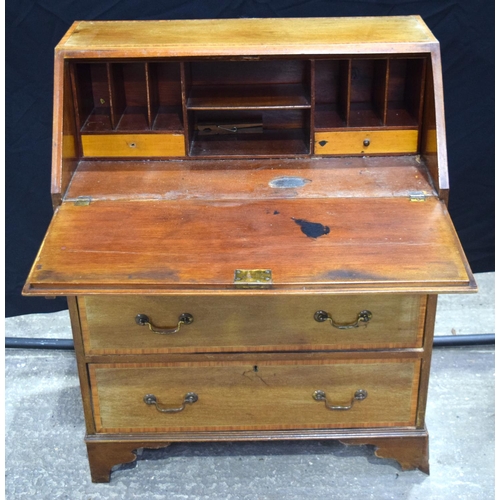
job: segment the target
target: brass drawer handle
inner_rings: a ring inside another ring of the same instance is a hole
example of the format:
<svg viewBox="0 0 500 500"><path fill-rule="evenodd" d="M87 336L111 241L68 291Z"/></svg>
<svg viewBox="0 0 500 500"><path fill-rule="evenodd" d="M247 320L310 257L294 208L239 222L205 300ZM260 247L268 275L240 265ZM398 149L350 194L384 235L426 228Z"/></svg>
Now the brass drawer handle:
<svg viewBox="0 0 500 500"><path fill-rule="evenodd" d="M353 397L349 406L341 406L329 405L327 401L326 393L322 390L318 390L313 393L313 398L317 401L325 401L325 407L329 410L349 410L352 408L355 401L361 401L367 398L368 395L366 390L360 389L355 392Z"/></svg>
<svg viewBox="0 0 500 500"><path fill-rule="evenodd" d="M179 332L180 329L183 324L188 325L193 323L194 319L192 315L188 313L184 313L179 316L179 320L177 326L173 327L161 328L153 325L148 316L144 314L139 314L135 317L135 321L138 325L143 326L148 326L150 330L154 333L161 334L170 334Z"/></svg>
<svg viewBox="0 0 500 500"><path fill-rule="evenodd" d="M331 325L338 329L350 329L359 327L360 322L365 323L369 322L372 318L372 314L369 310L364 310L358 313L357 319L353 323L345 324L340 324L335 322L332 317L329 313L322 310L318 310L314 315L314 319L318 322L330 321Z"/></svg>
<svg viewBox="0 0 500 500"><path fill-rule="evenodd" d="M157 411L164 413L176 413L181 411L185 409L186 404L192 404L198 401L198 395L193 392L188 392L184 397L183 403L180 407L174 408L168 408L160 406L155 395L151 394L145 395L143 399L144 403L148 405L155 405Z"/></svg>

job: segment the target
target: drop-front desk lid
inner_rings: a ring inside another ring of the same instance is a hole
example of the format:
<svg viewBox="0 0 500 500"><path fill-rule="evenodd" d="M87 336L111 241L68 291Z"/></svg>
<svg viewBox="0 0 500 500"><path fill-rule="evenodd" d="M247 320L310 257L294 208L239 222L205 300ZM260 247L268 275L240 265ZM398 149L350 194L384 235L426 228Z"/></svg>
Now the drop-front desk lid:
<svg viewBox="0 0 500 500"><path fill-rule="evenodd" d="M258 293L358 292L465 292L475 288L475 283L445 205L434 195L422 201L413 201L407 197L283 199L201 200L192 199L160 200L103 199L86 202L64 201L55 214L24 289L24 294L53 295L138 293L153 294L188 293Z"/></svg>

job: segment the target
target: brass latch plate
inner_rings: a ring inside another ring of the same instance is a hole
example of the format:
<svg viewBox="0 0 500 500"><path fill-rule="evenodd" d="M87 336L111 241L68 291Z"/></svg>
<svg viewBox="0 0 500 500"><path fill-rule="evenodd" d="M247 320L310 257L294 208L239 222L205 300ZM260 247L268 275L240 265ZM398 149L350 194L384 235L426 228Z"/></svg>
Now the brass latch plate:
<svg viewBox="0 0 500 500"><path fill-rule="evenodd" d="M264 287L272 285L272 271L268 269L254 269L250 270L244 269L236 269L234 275L234 285L244 288L257 287Z"/></svg>

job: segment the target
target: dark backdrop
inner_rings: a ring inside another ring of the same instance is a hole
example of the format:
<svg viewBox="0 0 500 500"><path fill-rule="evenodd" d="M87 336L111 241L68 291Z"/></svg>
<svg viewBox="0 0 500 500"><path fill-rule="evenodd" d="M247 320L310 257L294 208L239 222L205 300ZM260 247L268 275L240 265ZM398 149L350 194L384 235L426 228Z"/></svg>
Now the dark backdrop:
<svg viewBox="0 0 500 500"><path fill-rule="evenodd" d="M377 16L420 14L441 43L451 192L449 209L473 271L482 272L494 270L494 145L493 141L494 69L494 1L448 0L409 1L401 0L370 1L286 0L204 0L151 2L136 0L60 0L54 3L47 0L8 0L6 7L6 316L59 310L66 307L64 299L48 300L21 296L21 290L51 218L52 213L50 194L53 71L53 49L74 20L175 19L204 18Z"/></svg>

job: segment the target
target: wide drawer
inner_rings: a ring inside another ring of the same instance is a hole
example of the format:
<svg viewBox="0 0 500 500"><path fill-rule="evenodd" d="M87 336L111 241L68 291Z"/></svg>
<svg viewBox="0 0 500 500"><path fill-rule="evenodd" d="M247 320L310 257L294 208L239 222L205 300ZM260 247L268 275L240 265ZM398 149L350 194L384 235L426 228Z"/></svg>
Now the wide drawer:
<svg viewBox="0 0 500 500"><path fill-rule="evenodd" d="M416 153L418 142L418 130L367 130L365 131L345 131L319 132L315 133L315 154L320 155L334 155L363 154L368 155L373 154Z"/></svg>
<svg viewBox="0 0 500 500"><path fill-rule="evenodd" d="M87 354L133 354L191 352L226 352L248 351L402 348L421 347L425 317L426 295L278 295L270 296L243 294L212 297L206 295L168 296L92 296L80 297L79 304L85 350ZM153 329L177 328L180 316L188 312L193 318L192 324L181 324L178 332L167 334L154 333L148 325L139 325L136 320L139 314L147 316ZM329 313L333 319L322 322L316 321L315 316L318 311ZM357 321L358 315L364 311L369 311L372 318L367 322ZM339 326L348 328L333 327L332 322Z"/></svg>
<svg viewBox="0 0 500 500"><path fill-rule="evenodd" d="M181 134L96 134L94 135L82 135L82 142L83 156L88 157L170 157L185 156L184 136Z"/></svg>
<svg viewBox="0 0 500 500"><path fill-rule="evenodd" d="M289 429L353 427L406 426L415 425L420 359L325 361L303 359L299 361L264 361L245 364L238 362L158 364L141 364L89 365L96 427L98 432L159 432L163 431ZM327 401L315 398L316 391L324 392ZM190 403L182 403L187 395L197 401ZM356 393L367 397L353 400ZM330 409L326 407L341 407L344 409Z"/></svg>

